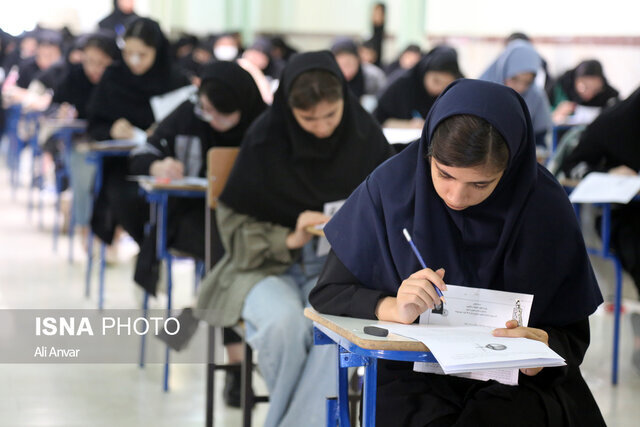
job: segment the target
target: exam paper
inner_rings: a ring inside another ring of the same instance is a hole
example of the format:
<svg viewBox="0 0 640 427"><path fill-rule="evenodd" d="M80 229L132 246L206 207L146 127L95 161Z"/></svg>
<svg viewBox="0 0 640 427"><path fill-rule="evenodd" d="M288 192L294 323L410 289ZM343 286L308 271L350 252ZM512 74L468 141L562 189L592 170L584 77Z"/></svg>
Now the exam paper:
<svg viewBox="0 0 640 427"><path fill-rule="evenodd" d="M620 203L625 204L629 203L640 190L640 177L636 176L628 176L608 174L607 173L591 172L576 186L569 198L572 203Z"/></svg>
<svg viewBox="0 0 640 427"><path fill-rule="evenodd" d="M159 123L191 96L197 92L197 87L193 85L188 85L158 96L154 96L150 98L150 103L154 116L155 122Z"/></svg>
<svg viewBox="0 0 640 427"><path fill-rule="evenodd" d="M383 133L389 144L402 143L408 143L420 138L422 132L422 128L417 129L409 128L383 128Z"/></svg>
<svg viewBox="0 0 640 427"><path fill-rule="evenodd" d="M342 206L346 200L338 200L340 201L329 202L324 204L323 213L331 218ZM331 247L326 237L320 237L317 244L316 254L318 257L327 255L330 251ZM323 230L324 224L315 227Z"/></svg>

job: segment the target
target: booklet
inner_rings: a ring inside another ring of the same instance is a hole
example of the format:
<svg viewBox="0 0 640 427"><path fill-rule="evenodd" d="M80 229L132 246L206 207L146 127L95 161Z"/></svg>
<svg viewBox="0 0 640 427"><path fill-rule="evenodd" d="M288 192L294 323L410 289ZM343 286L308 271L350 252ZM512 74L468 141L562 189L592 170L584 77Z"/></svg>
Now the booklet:
<svg viewBox="0 0 640 427"><path fill-rule="evenodd" d="M447 302L438 310L428 310L420 316L420 325L403 325L395 323L385 323L385 327L393 333L421 341L431 350L438 363L414 363L415 371L443 374L450 374L478 380L495 380L504 384L513 385L518 384L518 372L520 368L548 366L561 366L565 364L564 360L546 345L540 342L523 338L493 337L492 329L504 327L506 321L516 318L522 326L527 326L533 300L533 295L459 286L448 284L445 296Z"/></svg>
<svg viewBox="0 0 640 427"><path fill-rule="evenodd" d="M572 192L569 198L572 203L620 203L624 204L628 203L637 195L640 190L640 177L634 176L617 175L597 172L591 172L580 182Z"/></svg>

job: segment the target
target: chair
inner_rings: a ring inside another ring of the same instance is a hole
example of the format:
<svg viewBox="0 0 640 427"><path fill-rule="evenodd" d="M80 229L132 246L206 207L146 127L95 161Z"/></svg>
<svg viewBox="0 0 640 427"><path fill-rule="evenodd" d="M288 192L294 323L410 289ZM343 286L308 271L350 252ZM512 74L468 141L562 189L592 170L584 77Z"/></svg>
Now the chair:
<svg viewBox="0 0 640 427"><path fill-rule="evenodd" d="M211 258L210 247L211 226L213 218L212 213L217 206L218 199L223 190L240 149L236 147L213 147L207 154L207 173L208 181L207 204L205 215L206 234L207 238L206 251L206 266L208 271L213 267ZM253 363L252 350L243 337L243 344L245 355L241 368L241 407L243 414L243 426L251 426L251 410L256 403L269 401L267 396L255 396L252 391L252 377ZM208 337L208 361L206 375L206 426L213 426L215 370L223 370L227 371L231 369L231 365L214 363L216 334L221 331L215 331L220 328L209 326Z"/></svg>

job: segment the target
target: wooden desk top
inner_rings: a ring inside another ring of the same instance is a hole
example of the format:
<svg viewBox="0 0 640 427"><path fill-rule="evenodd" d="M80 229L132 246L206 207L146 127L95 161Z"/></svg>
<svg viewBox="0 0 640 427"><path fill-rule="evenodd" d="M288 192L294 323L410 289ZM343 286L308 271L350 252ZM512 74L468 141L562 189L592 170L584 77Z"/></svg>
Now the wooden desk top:
<svg viewBox="0 0 640 427"><path fill-rule="evenodd" d="M123 151L131 151L139 145L134 142L130 141L122 140L114 140L110 141L106 141L94 142L89 144L89 151L98 152Z"/></svg>
<svg viewBox="0 0 640 427"><path fill-rule="evenodd" d="M384 322L365 319L361 319L321 314L312 308L305 308L304 315L308 318L345 338L359 347L370 350L405 351L428 352L429 350L423 343L415 340L393 334L391 334L386 337L378 337L366 334L363 331L364 326L373 325L378 325L383 328L385 324L392 324L389 322Z"/></svg>
<svg viewBox="0 0 640 427"><path fill-rule="evenodd" d="M206 193L207 187L207 182L206 178L185 177L186 178L175 180L158 180L157 178L150 176L139 176L134 178L144 190L148 192L159 190L189 191Z"/></svg>

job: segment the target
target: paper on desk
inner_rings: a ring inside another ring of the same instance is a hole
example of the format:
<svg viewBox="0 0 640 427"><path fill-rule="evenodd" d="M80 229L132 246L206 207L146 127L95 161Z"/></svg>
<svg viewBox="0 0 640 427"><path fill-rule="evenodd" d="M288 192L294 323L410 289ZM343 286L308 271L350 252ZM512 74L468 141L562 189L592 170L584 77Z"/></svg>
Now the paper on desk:
<svg viewBox="0 0 640 427"><path fill-rule="evenodd" d="M383 133L385 137L390 144L401 143L408 143L420 138L422 132L422 128L383 128Z"/></svg>
<svg viewBox="0 0 640 427"><path fill-rule="evenodd" d="M525 338L494 337L491 331L495 328L483 326L444 326L422 325L386 325L390 332L421 341L429 348L446 374L464 373L492 369L515 369L524 368L562 366L566 363L561 357L542 342Z"/></svg>
<svg viewBox="0 0 640 427"><path fill-rule="evenodd" d="M332 217L342 206L346 200L338 200L340 201L329 202L324 204L323 213L327 216ZM330 251L330 245L326 237L320 237L317 244L316 254L318 257L327 255ZM324 228L324 223L321 227Z"/></svg>
<svg viewBox="0 0 640 427"><path fill-rule="evenodd" d="M172 112L181 104L189 98L189 97L197 92L197 88L193 85L188 85L162 95L151 97L150 102L155 121L158 123L168 116Z"/></svg>
<svg viewBox="0 0 640 427"><path fill-rule="evenodd" d="M573 203L618 203L627 204L640 190L640 177L636 176L630 176L616 175L604 173L592 172L587 175L576 187L570 195L570 201Z"/></svg>
<svg viewBox="0 0 640 427"><path fill-rule="evenodd" d="M493 328L504 327L506 321L512 319L515 303L518 299L522 313L522 326L527 326L533 302L533 295L453 285L448 285L445 294L446 302L440 311L428 310L420 316L420 324L444 326L483 326ZM487 371L477 371L458 375L465 377L480 380L486 380L493 379L505 384L516 385L518 378L518 369L495 369ZM413 368L417 371L444 374L442 369L438 363L415 363Z"/></svg>
<svg viewBox="0 0 640 427"><path fill-rule="evenodd" d="M602 108L598 107L593 107L578 105L576 105L575 109L573 114L566 119L566 124L576 125L583 124L588 124L592 122L599 114Z"/></svg>

